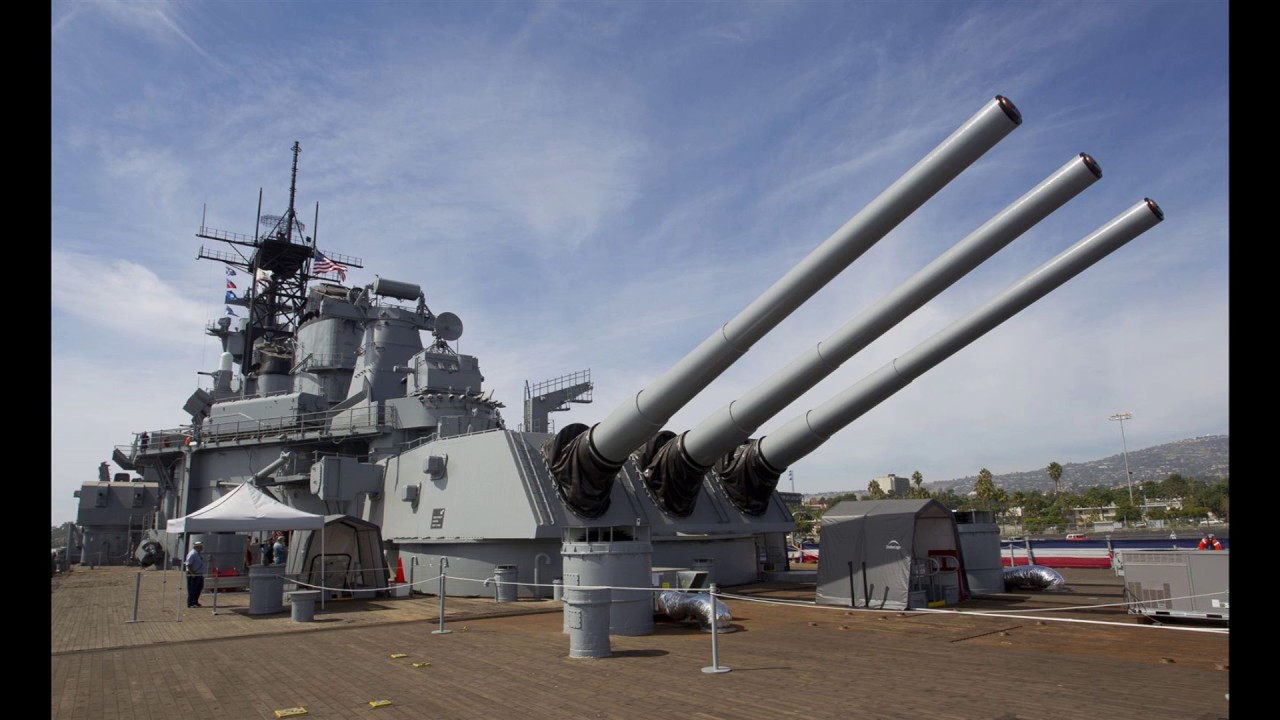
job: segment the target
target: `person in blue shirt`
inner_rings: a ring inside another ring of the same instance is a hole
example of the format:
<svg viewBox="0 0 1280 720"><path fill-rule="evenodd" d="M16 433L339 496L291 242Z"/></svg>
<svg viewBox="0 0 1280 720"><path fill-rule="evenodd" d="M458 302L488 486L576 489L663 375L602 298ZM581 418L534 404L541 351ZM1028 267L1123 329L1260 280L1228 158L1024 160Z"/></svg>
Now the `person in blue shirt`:
<svg viewBox="0 0 1280 720"><path fill-rule="evenodd" d="M204 576L207 568L205 559L202 554L203 546L202 541L196 541L187 555L185 561L187 588L187 608L203 607L199 602L204 584Z"/></svg>
<svg viewBox="0 0 1280 720"><path fill-rule="evenodd" d="M272 549L273 551L273 560L274 564L282 566L286 565L287 559L287 547L285 543L283 535L278 535Z"/></svg>

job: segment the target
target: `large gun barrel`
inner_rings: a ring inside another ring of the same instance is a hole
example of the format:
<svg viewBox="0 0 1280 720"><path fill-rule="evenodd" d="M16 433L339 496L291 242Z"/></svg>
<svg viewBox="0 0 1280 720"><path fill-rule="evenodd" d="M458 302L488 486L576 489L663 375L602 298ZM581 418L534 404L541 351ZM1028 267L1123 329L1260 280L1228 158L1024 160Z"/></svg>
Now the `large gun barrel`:
<svg viewBox="0 0 1280 720"><path fill-rule="evenodd" d="M781 321L1021 123L1021 115L1008 98L997 96L735 317L730 320L654 382L636 394L633 401L623 403L592 430L592 444L602 457L620 462L665 424L669 418L748 350L751 345Z"/></svg>
<svg viewBox="0 0 1280 720"><path fill-rule="evenodd" d="M760 338L1021 123L1021 114L1008 98L997 96L735 317L721 327L654 382L615 409L606 419L589 429L578 423L563 429L543 450L562 495L573 509L589 518L606 512L612 479L630 453L661 429L669 418L748 350Z"/></svg>
<svg viewBox="0 0 1280 720"><path fill-rule="evenodd" d="M774 487L766 487L770 475L774 482L788 466L816 449L834 434L927 371L1098 261L1163 220L1163 211L1149 198L1141 201L1012 285L990 301L821 405L794 419L760 440L740 446L731 457L722 458L714 471L728 490L731 486L742 492L752 485L766 497Z"/></svg>
<svg viewBox="0 0 1280 720"><path fill-rule="evenodd" d="M763 424L862 349L1102 177L1100 169L1092 158L1082 152L853 320L754 388L684 434L679 441L689 464L706 469L727 452L750 437Z"/></svg>
<svg viewBox="0 0 1280 720"><path fill-rule="evenodd" d="M250 479L251 484L257 485L261 485L262 481L288 462L293 456L293 452L286 450L281 452L279 457L253 475Z"/></svg>

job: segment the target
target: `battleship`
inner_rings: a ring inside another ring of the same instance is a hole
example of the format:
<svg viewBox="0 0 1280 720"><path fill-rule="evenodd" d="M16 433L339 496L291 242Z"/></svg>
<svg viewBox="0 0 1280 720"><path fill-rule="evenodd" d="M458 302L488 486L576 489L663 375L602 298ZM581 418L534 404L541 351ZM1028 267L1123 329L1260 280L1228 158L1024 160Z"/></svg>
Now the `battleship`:
<svg viewBox="0 0 1280 720"><path fill-rule="evenodd" d="M551 414L592 400L592 373L581 369L525 386L522 421L509 428L503 400L487 388L478 357L457 351L464 321L453 313L432 311L437 300L409 277L347 285L346 271L364 267L362 258L322 249L296 211L300 145L294 142L288 201L281 215L264 215L259 192L259 229L247 235L201 226L199 256L253 280L239 303L247 317L222 317L204 329L222 345L220 358L183 405L189 424L140 432L112 452L116 474L104 462L97 479L81 486L71 558L80 564L159 564L181 556L195 536L165 532L166 524L208 506L247 482L283 505L325 517L328 549L310 533L295 533L288 560L288 574L321 587L389 593L392 579L449 576L441 596L493 597L512 586L520 597L549 597L557 584L644 588L659 568L700 568L721 587L748 584L788 568L787 538L797 525L776 487L780 475L866 412L939 363L1164 219L1157 203L1145 197L963 318L827 401L760 437L759 429L838 366L1102 177L1097 161L1080 152L862 314L703 422L681 433L664 427L677 412L775 326L1021 124L1022 114L1007 97L996 96L733 318L596 424L554 427ZM645 592L614 591L611 630L626 635L649 631L651 604ZM201 537L215 567L242 572L248 534L210 533Z"/></svg>

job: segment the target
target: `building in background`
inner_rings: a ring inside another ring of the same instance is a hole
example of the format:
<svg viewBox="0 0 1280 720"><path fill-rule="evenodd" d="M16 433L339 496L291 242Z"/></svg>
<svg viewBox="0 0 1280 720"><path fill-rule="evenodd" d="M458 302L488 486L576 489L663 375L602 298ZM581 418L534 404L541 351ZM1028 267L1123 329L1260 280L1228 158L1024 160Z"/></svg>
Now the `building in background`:
<svg viewBox="0 0 1280 720"><path fill-rule="evenodd" d="M910 479L896 476L896 474L891 473L886 476L875 478L873 482L877 483L881 489L887 494L894 497L905 497L909 491L910 483ZM868 492L870 489L870 482L868 486Z"/></svg>

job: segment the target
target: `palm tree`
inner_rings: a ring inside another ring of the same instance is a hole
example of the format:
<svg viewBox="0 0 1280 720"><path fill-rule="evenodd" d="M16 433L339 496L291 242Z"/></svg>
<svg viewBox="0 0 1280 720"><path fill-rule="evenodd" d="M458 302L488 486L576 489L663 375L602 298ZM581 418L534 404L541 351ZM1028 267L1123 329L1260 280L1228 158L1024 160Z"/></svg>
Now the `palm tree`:
<svg viewBox="0 0 1280 720"><path fill-rule="evenodd" d="M1050 478L1054 485L1055 498L1058 493L1059 482L1063 473L1063 469L1061 465L1055 461L1050 463L1047 468L1047 471Z"/></svg>
<svg viewBox="0 0 1280 720"><path fill-rule="evenodd" d="M979 471L975 489L976 497L983 509L993 510L992 504L995 499L996 491L993 481L993 475L987 468L983 468Z"/></svg>
<svg viewBox="0 0 1280 720"><path fill-rule="evenodd" d="M917 498L922 497L922 489L923 477L921 472L917 470L913 472L911 478L912 482L915 486L916 492L915 494Z"/></svg>

